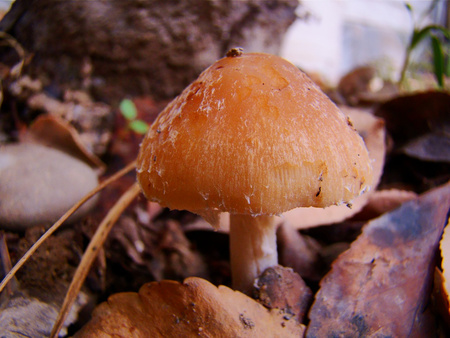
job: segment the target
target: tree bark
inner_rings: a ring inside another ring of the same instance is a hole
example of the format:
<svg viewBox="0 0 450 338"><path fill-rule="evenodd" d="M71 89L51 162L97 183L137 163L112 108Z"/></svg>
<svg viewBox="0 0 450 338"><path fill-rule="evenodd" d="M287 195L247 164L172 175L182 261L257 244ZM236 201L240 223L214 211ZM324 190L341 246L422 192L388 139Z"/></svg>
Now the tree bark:
<svg viewBox="0 0 450 338"><path fill-rule="evenodd" d="M0 29L12 35L33 57L26 71L33 76L46 75L48 85L54 87L64 87L89 89L95 98L109 102L133 95L150 95L157 99L173 97L192 81L201 71L226 53L228 49L236 46L243 47L246 52L255 51L277 54L285 31L295 18L295 11L299 0L239 0L191 0L175 1L169 0L83 1L31 0L16 0L11 9L0 23Z"/></svg>

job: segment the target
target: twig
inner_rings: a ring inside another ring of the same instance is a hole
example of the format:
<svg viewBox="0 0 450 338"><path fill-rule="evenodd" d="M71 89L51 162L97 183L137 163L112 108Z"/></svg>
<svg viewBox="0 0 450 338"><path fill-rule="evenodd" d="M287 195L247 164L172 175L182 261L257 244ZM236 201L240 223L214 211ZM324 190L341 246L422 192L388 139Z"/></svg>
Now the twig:
<svg viewBox="0 0 450 338"><path fill-rule="evenodd" d="M0 252L1 260L3 268L5 274L9 272L12 268L12 266L8 248L6 240L6 236L3 230L0 234ZM17 291L19 287L16 279L14 277L8 285L7 290L7 294L10 295Z"/></svg>
<svg viewBox="0 0 450 338"><path fill-rule="evenodd" d="M1 293L9 281L13 278L16 273L25 263L29 258L49 236L51 236L71 215L87 201L97 193L114 181L121 177L127 173L131 170L135 168L136 162L134 161L123 169L113 175L109 178L104 181L100 184L94 189L81 199L70 209L54 224L42 235L15 265L11 270L5 277L0 284L0 291Z"/></svg>
<svg viewBox="0 0 450 338"><path fill-rule="evenodd" d="M71 308L88 273L93 261L97 255L112 227L117 220L126 208L140 192L140 188L138 183L134 183L120 198L110 210L102 221L91 240L75 273L66 295L62 306L52 330L50 337L57 337Z"/></svg>
<svg viewBox="0 0 450 338"><path fill-rule="evenodd" d="M20 59L20 60L16 65L12 67L11 74L17 78L20 74L25 63L25 60L26 54L24 49L18 41L13 37L7 33L1 30L0 35L0 45L3 45L2 46L6 44L10 46L15 50L18 55Z"/></svg>

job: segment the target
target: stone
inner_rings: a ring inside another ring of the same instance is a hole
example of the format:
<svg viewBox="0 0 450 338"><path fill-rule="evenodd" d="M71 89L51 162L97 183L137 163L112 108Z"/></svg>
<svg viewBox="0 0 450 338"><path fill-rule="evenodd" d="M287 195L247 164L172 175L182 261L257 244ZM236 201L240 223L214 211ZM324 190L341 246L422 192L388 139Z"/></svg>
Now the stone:
<svg viewBox="0 0 450 338"><path fill-rule="evenodd" d="M98 185L98 179L95 171L86 164L60 151L46 147L29 143L0 145L0 228L11 230L22 231L29 227L37 225L49 226L56 221L81 198ZM68 221L74 222L84 216L95 205L95 197L79 209Z"/></svg>

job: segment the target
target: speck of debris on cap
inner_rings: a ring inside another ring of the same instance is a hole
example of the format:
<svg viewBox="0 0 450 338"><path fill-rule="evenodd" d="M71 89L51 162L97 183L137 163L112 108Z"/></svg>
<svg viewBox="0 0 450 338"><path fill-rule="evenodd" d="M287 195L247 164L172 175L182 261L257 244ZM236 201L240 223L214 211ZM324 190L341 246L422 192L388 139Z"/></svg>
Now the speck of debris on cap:
<svg viewBox="0 0 450 338"><path fill-rule="evenodd" d="M243 48L239 47L238 47L230 49L226 54L226 57L235 57L239 56L243 54Z"/></svg>

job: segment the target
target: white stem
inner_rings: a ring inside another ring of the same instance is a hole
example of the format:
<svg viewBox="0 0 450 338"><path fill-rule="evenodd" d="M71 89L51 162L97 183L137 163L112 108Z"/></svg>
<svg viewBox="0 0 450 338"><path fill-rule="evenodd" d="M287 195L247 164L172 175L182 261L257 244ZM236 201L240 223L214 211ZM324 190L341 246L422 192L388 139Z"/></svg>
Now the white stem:
<svg viewBox="0 0 450 338"><path fill-rule="evenodd" d="M261 216L253 217L248 215L230 214L230 255L232 279L233 288L248 294L251 290L255 279L267 268L278 264L276 237L276 224L274 216Z"/></svg>

